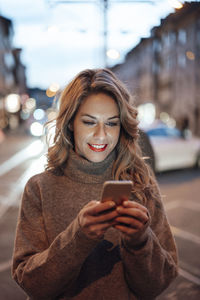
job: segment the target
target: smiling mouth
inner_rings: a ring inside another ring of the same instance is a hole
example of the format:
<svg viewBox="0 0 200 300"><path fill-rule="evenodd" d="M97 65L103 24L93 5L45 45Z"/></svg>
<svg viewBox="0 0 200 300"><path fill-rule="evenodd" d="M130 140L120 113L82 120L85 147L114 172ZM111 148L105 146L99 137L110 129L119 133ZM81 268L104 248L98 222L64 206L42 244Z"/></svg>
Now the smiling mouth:
<svg viewBox="0 0 200 300"><path fill-rule="evenodd" d="M105 151L105 150L107 146L107 144L88 144L91 150L97 152L101 152Z"/></svg>

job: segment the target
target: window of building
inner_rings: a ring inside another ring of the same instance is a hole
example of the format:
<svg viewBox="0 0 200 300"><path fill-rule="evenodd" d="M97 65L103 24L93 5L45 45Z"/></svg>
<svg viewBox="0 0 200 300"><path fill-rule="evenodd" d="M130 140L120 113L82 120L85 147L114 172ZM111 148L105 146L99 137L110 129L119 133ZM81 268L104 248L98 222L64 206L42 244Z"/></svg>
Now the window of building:
<svg viewBox="0 0 200 300"><path fill-rule="evenodd" d="M162 39L163 46L166 47L170 45L170 42L168 33L164 33L166 34L163 34Z"/></svg>
<svg viewBox="0 0 200 300"><path fill-rule="evenodd" d="M4 55L4 62L5 64L8 69L12 69L15 65L15 61L12 53L10 52L6 52Z"/></svg>
<svg viewBox="0 0 200 300"><path fill-rule="evenodd" d="M7 88L11 88L12 86L13 84L14 86L14 78L12 74L13 73L10 73L6 74L4 81L5 79L5 85Z"/></svg>
<svg viewBox="0 0 200 300"><path fill-rule="evenodd" d="M185 67L186 65L186 58L185 54L181 53L179 55L178 53L177 61L179 66L181 67Z"/></svg>
<svg viewBox="0 0 200 300"><path fill-rule="evenodd" d="M165 47L174 45L176 42L177 37L176 36L176 32L174 31L170 31L165 33L164 33L162 37L162 42Z"/></svg>
<svg viewBox="0 0 200 300"><path fill-rule="evenodd" d="M152 73L156 74L159 73L161 68L160 69L160 64L158 62L154 61L153 60L152 67Z"/></svg>
<svg viewBox="0 0 200 300"><path fill-rule="evenodd" d="M161 52L162 48L162 46L160 40L156 39L154 39L153 42L153 51L156 52Z"/></svg>
<svg viewBox="0 0 200 300"><path fill-rule="evenodd" d="M169 70L174 67L176 62L175 59L174 55L169 55L166 60L166 68Z"/></svg>
<svg viewBox="0 0 200 300"><path fill-rule="evenodd" d="M169 33L170 44L175 44L176 42L176 32L173 31Z"/></svg>
<svg viewBox="0 0 200 300"><path fill-rule="evenodd" d="M178 32L178 40L181 44L185 44L187 40L187 35L186 30L182 29L181 28Z"/></svg>

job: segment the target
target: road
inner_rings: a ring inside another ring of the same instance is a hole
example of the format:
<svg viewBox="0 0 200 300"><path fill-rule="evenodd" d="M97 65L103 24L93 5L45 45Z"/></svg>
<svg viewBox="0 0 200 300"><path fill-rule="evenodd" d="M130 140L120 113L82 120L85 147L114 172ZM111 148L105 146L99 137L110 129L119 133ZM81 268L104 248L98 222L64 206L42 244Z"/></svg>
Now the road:
<svg viewBox="0 0 200 300"><path fill-rule="evenodd" d="M176 240L179 256L180 273L177 278L164 293L157 298L160 300L189 300L195 300L200 299L200 226L200 196L200 170L188 169L190 170L175 171L157 175L158 180L163 198L164 205ZM23 300L27 298L24 294L11 278L10 269L17 218L21 196L25 183L31 175L35 174L43 170L43 166L45 162L44 156L41 156L42 150L42 144L37 140L27 136L21 135L9 135L0 145L0 300Z"/></svg>

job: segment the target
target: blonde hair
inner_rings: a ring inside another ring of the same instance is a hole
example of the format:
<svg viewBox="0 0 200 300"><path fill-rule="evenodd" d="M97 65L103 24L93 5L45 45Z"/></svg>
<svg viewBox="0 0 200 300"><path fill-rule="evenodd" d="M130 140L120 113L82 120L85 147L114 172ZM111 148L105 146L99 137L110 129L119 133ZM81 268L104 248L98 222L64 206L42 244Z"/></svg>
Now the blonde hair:
<svg viewBox="0 0 200 300"><path fill-rule="evenodd" d="M60 98L60 106L58 115L56 119L56 127L54 140L54 144L48 149L46 170L52 171L55 173L62 173L69 154L69 149L74 147L73 133L70 129L70 126L83 100L92 94L104 93L112 97L116 102L119 108L120 115L121 129L119 141L116 147L117 157L112 169L113 179L118 180L132 180L134 183L134 192L136 197L143 203L147 201L149 193L153 196L154 185L156 184L153 174L143 159L141 151L138 142L138 131L137 110L133 105L131 96L121 81L108 69L86 69L78 74L66 87L63 91Z"/></svg>

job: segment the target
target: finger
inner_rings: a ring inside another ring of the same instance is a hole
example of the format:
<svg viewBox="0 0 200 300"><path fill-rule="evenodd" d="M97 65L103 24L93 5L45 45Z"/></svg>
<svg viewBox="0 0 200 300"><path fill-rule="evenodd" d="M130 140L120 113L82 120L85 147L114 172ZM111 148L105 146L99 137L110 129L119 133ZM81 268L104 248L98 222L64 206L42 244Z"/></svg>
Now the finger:
<svg viewBox="0 0 200 300"><path fill-rule="evenodd" d="M141 210L145 212L146 212L148 211L146 207L135 201L123 201L123 207L130 208L136 208Z"/></svg>
<svg viewBox="0 0 200 300"><path fill-rule="evenodd" d="M133 228L121 225L122 224L118 224L113 226L115 227L115 228L121 232L127 235L131 236L137 232L137 230Z"/></svg>
<svg viewBox="0 0 200 300"><path fill-rule="evenodd" d="M87 208L95 206L101 202L93 200L91 201L84 206L84 208L86 208L87 210Z"/></svg>
<svg viewBox="0 0 200 300"><path fill-rule="evenodd" d="M147 222L149 218L146 212L139 210L141 209L133 208L124 208L120 206L120 207L115 208L120 215L124 215L132 217L137 219L143 223L146 223Z"/></svg>
<svg viewBox="0 0 200 300"><path fill-rule="evenodd" d="M89 213L87 214L93 215L97 215L102 212L105 211L106 211L112 208L116 207L116 206L115 202L111 201L108 201L103 203L99 202L95 205L90 207L87 212Z"/></svg>
<svg viewBox="0 0 200 300"><path fill-rule="evenodd" d="M87 219L86 226L94 225L96 224L108 222L111 224L113 224L112 220L113 221L118 215L119 217L119 215L116 210L113 210L113 211L106 213L104 210L104 213L100 215L95 215L91 216L91 215L87 217Z"/></svg>
<svg viewBox="0 0 200 300"><path fill-rule="evenodd" d="M131 227L135 229L141 230L144 225L143 223L142 223L138 220L133 218L127 217L119 217L115 218L115 221L121 224L118 224L123 226L124 223L125 227L127 224L130 228Z"/></svg>
<svg viewBox="0 0 200 300"><path fill-rule="evenodd" d="M94 224L90 226L90 230L95 231L107 230L110 226L111 228L111 224L108 222L106 223L100 223Z"/></svg>
<svg viewBox="0 0 200 300"><path fill-rule="evenodd" d="M108 222L106 221L111 221L117 217L119 216L119 215L116 210L113 210L109 212L105 211L104 212L104 213L99 216L95 217L93 217L94 221L99 223Z"/></svg>
<svg viewBox="0 0 200 300"><path fill-rule="evenodd" d="M94 235L99 236L100 236L104 234L109 227L111 227L111 224L109 223L102 223L98 224L92 225L88 228L88 231L91 235L96 236Z"/></svg>

